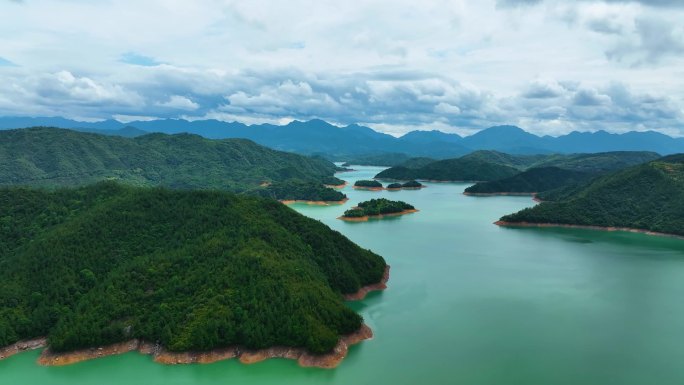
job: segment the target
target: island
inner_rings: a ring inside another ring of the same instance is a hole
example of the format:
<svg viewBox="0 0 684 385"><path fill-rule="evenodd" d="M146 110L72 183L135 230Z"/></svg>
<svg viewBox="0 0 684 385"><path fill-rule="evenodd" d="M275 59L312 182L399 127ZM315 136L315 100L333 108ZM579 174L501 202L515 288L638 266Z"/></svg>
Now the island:
<svg viewBox="0 0 684 385"><path fill-rule="evenodd" d="M38 362L47 365L61 365L134 350L154 356L155 361L165 363L209 362L234 357L247 364L271 357L296 358L302 366L335 367L345 355L348 346L372 336L362 317L345 304L345 300L361 298L367 291L384 289L390 270L382 257L353 243L338 232L273 200L215 190L187 190L128 186L113 182L101 182L83 187L54 189L0 188L0 252L0 348L0 356L5 357L20 351L46 347Z"/></svg>
<svg viewBox="0 0 684 385"><path fill-rule="evenodd" d="M380 182L373 180L360 180L356 181L353 187L356 189L361 189L375 191L383 190L383 186Z"/></svg>
<svg viewBox="0 0 684 385"><path fill-rule="evenodd" d="M414 180L401 184L403 183L392 183L388 185L386 189L392 191L396 191L404 189L407 190L416 190L426 187L421 183Z"/></svg>
<svg viewBox="0 0 684 385"><path fill-rule="evenodd" d="M540 203L536 206L501 218L496 224L511 227L576 227L614 231L618 230L684 237L684 153L665 157L647 163L611 173L595 179L581 186L568 189L555 195L556 201Z"/></svg>
<svg viewBox="0 0 684 385"><path fill-rule="evenodd" d="M390 216L395 216L413 213L417 212L414 206L402 201L394 201L383 198L379 198L359 203L358 206L344 212L343 216L339 217L338 219L349 221L367 221L373 218L382 218Z"/></svg>

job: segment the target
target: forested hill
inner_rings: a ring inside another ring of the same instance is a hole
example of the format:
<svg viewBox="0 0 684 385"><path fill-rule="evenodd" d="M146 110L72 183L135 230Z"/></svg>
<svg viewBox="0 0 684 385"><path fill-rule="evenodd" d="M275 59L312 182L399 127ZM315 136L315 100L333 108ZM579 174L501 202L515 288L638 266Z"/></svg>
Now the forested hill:
<svg viewBox="0 0 684 385"><path fill-rule="evenodd" d="M491 194L520 193L535 193L554 189L570 185L584 182L591 178L593 174L562 169L557 167L541 167L527 170L510 177L493 181L477 183L465 189L465 194Z"/></svg>
<svg viewBox="0 0 684 385"><path fill-rule="evenodd" d="M465 192L471 194L527 193L536 193L545 192L556 189L565 189L582 184L600 175L650 161L660 158L658 154L650 152L609 152L605 153L563 155L559 154L544 156L528 169L514 176L494 181L478 183L466 189Z"/></svg>
<svg viewBox="0 0 684 385"><path fill-rule="evenodd" d="M109 182L75 189L40 190L21 188L0 188L0 347L24 339L47 335L50 348L57 351L104 345L133 338L156 341L174 351L203 350L237 344L249 348L261 348L278 345L306 348L313 352L326 352L334 346L340 336L360 328L362 318L343 303L342 294L353 293L363 285L379 282L386 266L382 257L357 246L339 233L272 200L217 191L194 191L131 187Z"/></svg>
<svg viewBox="0 0 684 385"><path fill-rule="evenodd" d="M116 180L139 186L162 186L187 189L219 189L237 192L258 190L262 184L277 183L295 180L310 183L318 188L324 183L337 184L333 174L336 166L325 160L272 150L245 139L209 140L196 135L186 134L169 135L163 134L152 134L131 138L108 136L51 128L32 128L15 130L0 131L0 185L63 186L83 185L103 180ZM336 192L337 200L343 199L342 194Z"/></svg>
<svg viewBox="0 0 684 385"><path fill-rule="evenodd" d="M684 235L684 154L665 157L642 165L636 166L595 179L587 185L574 191L558 202L546 202L500 219L505 222L518 223L522 222L634 228L673 234Z"/></svg>
<svg viewBox="0 0 684 385"><path fill-rule="evenodd" d="M414 168L403 166L395 166L381 172L374 177L381 179L410 180L420 179L444 181L489 181L513 176L519 172L514 164L508 163L513 159L519 160L536 157L522 156L518 157L490 151L479 151L459 158L436 161Z"/></svg>

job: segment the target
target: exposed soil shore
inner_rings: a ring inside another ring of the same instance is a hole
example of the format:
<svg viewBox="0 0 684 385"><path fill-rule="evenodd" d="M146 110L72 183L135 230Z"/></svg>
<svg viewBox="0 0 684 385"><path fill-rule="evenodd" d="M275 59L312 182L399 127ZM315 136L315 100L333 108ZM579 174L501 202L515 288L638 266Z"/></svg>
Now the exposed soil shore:
<svg viewBox="0 0 684 385"><path fill-rule="evenodd" d="M348 184L346 181L345 183L338 185L323 185L328 188L338 189L342 189L348 185Z"/></svg>
<svg viewBox="0 0 684 385"><path fill-rule="evenodd" d="M467 196L480 196L484 197L491 196L528 196L535 197L537 193L535 192L506 192L484 193L475 193L464 191L463 194Z"/></svg>
<svg viewBox="0 0 684 385"><path fill-rule="evenodd" d="M330 353L322 354L312 354L305 349L280 346L257 350L250 350L235 346L200 352L171 352L160 345L136 339L101 347L84 349L70 352L56 353L47 348L42 352L38 360L39 365L52 366L63 366L93 359L136 351L142 354L151 355L155 362L163 364L186 364L197 363L206 364L228 359L237 358L244 364L251 364L271 358L284 358L297 360L301 367L315 367L331 369L337 367L347 355L349 347L373 337L372 330L364 323L358 330L350 334L341 336L337 344ZM21 341L0 349L0 360L25 351L47 347L47 338L39 338L31 340ZM362 287L356 293L345 295L344 299L348 301L363 299L370 291L384 290L389 279L390 266L386 266L385 271L380 282Z"/></svg>
<svg viewBox="0 0 684 385"><path fill-rule="evenodd" d="M38 338L29 340L19 341L11 345L1 348L0 349L0 360L8 358L16 354L31 350L39 349L43 348L47 346L47 342L46 338Z"/></svg>
<svg viewBox="0 0 684 385"><path fill-rule="evenodd" d="M345 203L350 199L346 198L345 199L338 201L319 201L297 200L280 200L280 202L287 205L297 203L304 203L310 205L330 206L331 205L340 205Z"/></svg>
<svg viewBox="0 0 684 385"><path fill-rule="evenodd" d="M624 227L609 227L585 225L559 224L551 223L541 223L519 222L512 222L498 221L493 224L504 227L526 227L549 228L566 228L583 229L603 231L613 232L618 231L644 234L654 236L669 237L671 238L684 239L684 236L673 234L656 232L644 229L640 229Z"/></svg>
<svg viewBox="0 0 684 385"><path fill-rule="evenodd" d="M373 291L379 291L387 289L387 283L389 279L390 275L390 267L391 266L387 265L384 272L380 282L362 287L356 293L343 295L346 301L354 301L363 300L367 295L369 293Z"/></svg>
<svg viewBox="0 0 684 385"><path fill-rule="evenodd" d="M463 180L444 180L424 179L420 178L412 179L405 179L383 178L372 178L375 180L389 182L406 182L414 180L421 182L442 183L483 183L488 181ZM423 186L426 187L428 186Z"/></svg>
<svg viewBox="0 0 684 385"><path fill-rule="evenodd" d="M383 187L371 187L357 186L353 186L354 189L362 190L375 191L381 191L386 189Z"/></svg>
<svg viewBox="0 0 684 385"><path fill-rule="evenodd" d="M249 350L234 346L202 352L172 352L167 350L160 345L135 339L103 347L86 349L62 353L54 353L48 348L43 351L38 360L39 365L52 366L63 366L93 359L136 351L142 354L151 355L156 363L169 365L198 363L207 364L229 359L238 358L241 363L248 364L256 363L271 358L283 358L297 360L300 365L304 367L336 368L347 355L349 346L356 344L373 336L372 331L367 325L363 324L356 332L342 336L332 351L326 354L312 354L302 348L295 348L280 346L257 350Z"/></svg>
<svg viewBox="0 0 684 385"><path fill-rule="evenodd" d="M405 210L401 212L384 214L366 216L358 217L346 217L342 216L337 218L345 221L356 222L365 222L371 219L381 219L385 217L391 217L404 215L414 213L420 211L416 209L411 210Z"/></svg>

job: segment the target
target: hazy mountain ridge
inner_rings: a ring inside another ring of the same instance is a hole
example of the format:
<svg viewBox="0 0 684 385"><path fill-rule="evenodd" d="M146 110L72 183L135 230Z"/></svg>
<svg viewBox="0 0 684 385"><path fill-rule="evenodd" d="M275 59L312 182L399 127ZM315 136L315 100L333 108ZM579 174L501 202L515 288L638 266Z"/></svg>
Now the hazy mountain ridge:
<svg viewBox="0 0 684 385"><path fill-rule="evenodd" d="M268 124L252 125L214 120L191 121L170 119L123 123L113 120L97 122L82 122L61 118L31 118L1 117L0 129L21 128L36 126L51 126L85 131L100 130L104 134L124 136L135 136L142 133L131 128L118 132L128 126L147 132L158 132L170 134L187 132L213 139L234 138L245 138L275 149L307 154L323 154L335 160L346 160L363 155L382 153L404 153L411 157L426 156L444 159L457 157L476 150L494 150L513 154L582 153L620 151L653 151L664 155L684 152L684 138L674 138L654 131L613 134L604 131L590 132L575 132L557 137L535 135L515 126L493 126L466 137L437 131L412 131L398 138L355 124L339 127L317 119L304 122L295 121L283 126Z"/></svg>

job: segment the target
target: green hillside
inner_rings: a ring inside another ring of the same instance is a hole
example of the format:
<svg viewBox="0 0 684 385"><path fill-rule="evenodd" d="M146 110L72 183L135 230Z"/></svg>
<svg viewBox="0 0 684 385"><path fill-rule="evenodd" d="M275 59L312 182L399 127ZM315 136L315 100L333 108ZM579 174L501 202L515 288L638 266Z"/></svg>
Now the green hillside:
<svg viewBox="0 0 684 385"><path fill-rule="evenodd" d="M465 193L476 194L522 193L535 193L555 189L564 186L580 183L589 179L593 175L587 173L567 170L556 167L543 167L541 168L533 168L522 172L511 177L493 181L478 183L465 189Z"/></svg>
<svg viewBox="0 0 684 385"><path fill-rule="evenodd" d="M610 152L583 154L559 155L553 155L534 165L534 167L556 167L568 170L590 173L603 173L622 169L658 159L660 155L654 152L638 151L617 151Z"/></svg>
<svg viewBox="0 0 684 385"><path fill-rule="evenodd" d="M461 158L445 160L433 162L418 168L410 168L402 166L393 167L383 171L376 175L375 178L382 179L409 180L419 179L445 181L486 181L500 179L512 176L518 173L519 170L510 166L494 163L489 161L476 158L463 157Z"/></svg>
<svg viewBox="0 0 684 385"><path fill-rule="evenodd" d="M103 180L114 180L137 186L161 186L184 189L218 189L236 192L253 191L266 182L281 182L294 180L310 183L312 191L308 191L306 195L312 195L322 183L328 183L333 180L335 166L327 161L269 149L244 139L209 140L196 135L184 134L171 135L153 134L130 138L102 135L50 128L32 128L27 129L0 131L0 186L18 185L51 187L84 185ZM345 197L340 193L335 191L336 201Z"/></svg>
<svg viewBox="0 0 684 385"><path fill-rule="evenodd" d="M673 155L597 178L582 188L578 188L558 202L546 202L500 219L505 222L519 222L565 224L611 227L627 227L680 235L684 235L684 155Z"/></svg>
<svg viewBox="0 0 684 385"><path fill-rule="evenodd" d="M339 336L360 328L362 318L343 303L342 294L353 293L362 286L380 281L386 265L381 257L358 247L339 233L272 200L217 191L192 191L131 187L109 182L74 189L40 190L21 188L0 188L0 347L24 339L47 335L51 349L58 351L97 346L135 338L158 342L174 351L203 350L236 344L253 349L279 345L306 348L313 352L326 352L335 345Z"/></svg>

